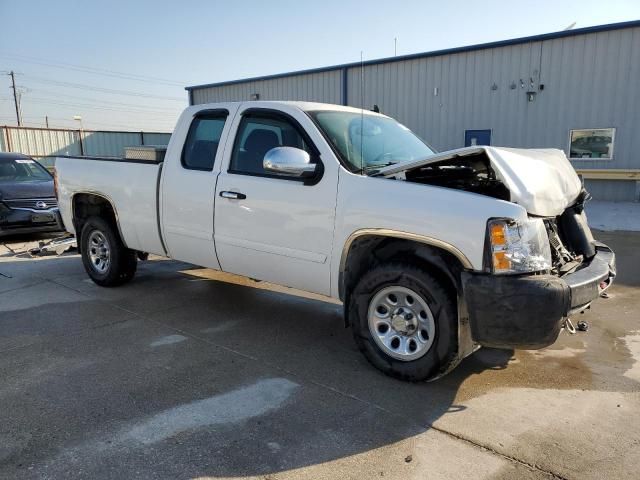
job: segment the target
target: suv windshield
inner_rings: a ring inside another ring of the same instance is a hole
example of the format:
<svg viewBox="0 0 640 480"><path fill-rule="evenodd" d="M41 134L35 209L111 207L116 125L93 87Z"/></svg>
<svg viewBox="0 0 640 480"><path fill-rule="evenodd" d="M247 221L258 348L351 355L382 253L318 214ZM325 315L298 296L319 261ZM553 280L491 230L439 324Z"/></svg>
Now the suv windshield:
<svg viewBox="0 0 640 480"><path fill-rule="evenodd" d="M385 166L422 159L434 154L433 150L405 126L390 118L365 112L329 111L314 111L309 113L326 136L335 147L345 164L351 167L352 171L370 173Z"/></svg>
<svg viewBox="0 0 640 480"><path fill-rule="evenodd" d="M10 159L0 158L0 183L15 182L51 181L52 177L47 170L34 160L27 158Z"/></svg>

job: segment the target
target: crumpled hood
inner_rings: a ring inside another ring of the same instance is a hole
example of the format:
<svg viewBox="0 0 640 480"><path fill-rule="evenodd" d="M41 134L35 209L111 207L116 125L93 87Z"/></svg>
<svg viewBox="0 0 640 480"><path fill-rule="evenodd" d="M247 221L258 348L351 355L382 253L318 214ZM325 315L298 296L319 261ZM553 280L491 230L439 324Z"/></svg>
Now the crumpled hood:
<svg viewBox="0 0 640 480"><path fill-rule="evenodd" d="M509 191L511 201L524 207L529 214L540 216L557 216L574 203L582 189L581 181L563 151L556 149L523 149L481 146L463 148L440 153L421 160L385 167L377 173L381 176L389 176L423 166L469 155L485 152L498 179L502 181Z"/></svg>

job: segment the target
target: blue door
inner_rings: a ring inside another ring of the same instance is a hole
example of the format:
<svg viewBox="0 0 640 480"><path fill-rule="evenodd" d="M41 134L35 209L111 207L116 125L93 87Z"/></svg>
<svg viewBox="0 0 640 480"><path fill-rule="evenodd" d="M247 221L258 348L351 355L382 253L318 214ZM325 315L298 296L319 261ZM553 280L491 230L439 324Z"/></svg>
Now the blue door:
<svg viewBox="0 0 640 480"><path fill-rule="evenodd" d="M485 130L465 130L465 147L471 146L482 145L491 145L491 130L487 129Z"/></svg>

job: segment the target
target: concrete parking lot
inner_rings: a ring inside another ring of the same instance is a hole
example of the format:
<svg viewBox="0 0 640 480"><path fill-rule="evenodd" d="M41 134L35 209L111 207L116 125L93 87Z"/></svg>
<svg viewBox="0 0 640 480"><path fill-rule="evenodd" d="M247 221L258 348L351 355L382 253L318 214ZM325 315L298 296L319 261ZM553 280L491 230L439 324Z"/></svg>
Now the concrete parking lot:
<svg viewBox="0 0 640 480"><path fill-rule="evenodd" d="M591 324L588 333L563 334L553 347L540 351L479 350L448 377L429 384L407 384L384 376L367 364L353 344L350 330L344 330L340 305L220 274L161 258L141 263L135 281L118 289L102 289L89 281L76 254L33 259L22 253L29 246L19 240L0 250L0 477L5 478L404 478L539 478L596 479L637 477L640 463L640 234L616 232L596 235L617 250L620 273L608 299L600 299L582 318Z"/></svg>

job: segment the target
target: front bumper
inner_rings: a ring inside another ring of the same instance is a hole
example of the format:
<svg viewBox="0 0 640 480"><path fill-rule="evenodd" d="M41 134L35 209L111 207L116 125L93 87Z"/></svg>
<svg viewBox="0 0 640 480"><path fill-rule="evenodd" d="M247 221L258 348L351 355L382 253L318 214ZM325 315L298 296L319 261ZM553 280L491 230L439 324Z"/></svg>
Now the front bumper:
<svg viewBox="0 0 640 480"><path fill-rule="evenodd" d="M49 232L64 231L64 227L59 210L56 208L48 210L38 211L24 209L9 209L3 210L0 214L0 237L17 234L25 234L45 232Z"/></svg>
<svg viewBox="0 0 640 480"><path fill-rule="evenodd" d="M615 255L606 245L598 243L596 247L596 255L579 269L562 277L551 275L504 276L480 274L463 273L463 288L470 320L472 339L483 347L537 349L550 345L555 342L563 325L565 318L572 314L583 310L609 286L616 274Z"/></svg>

